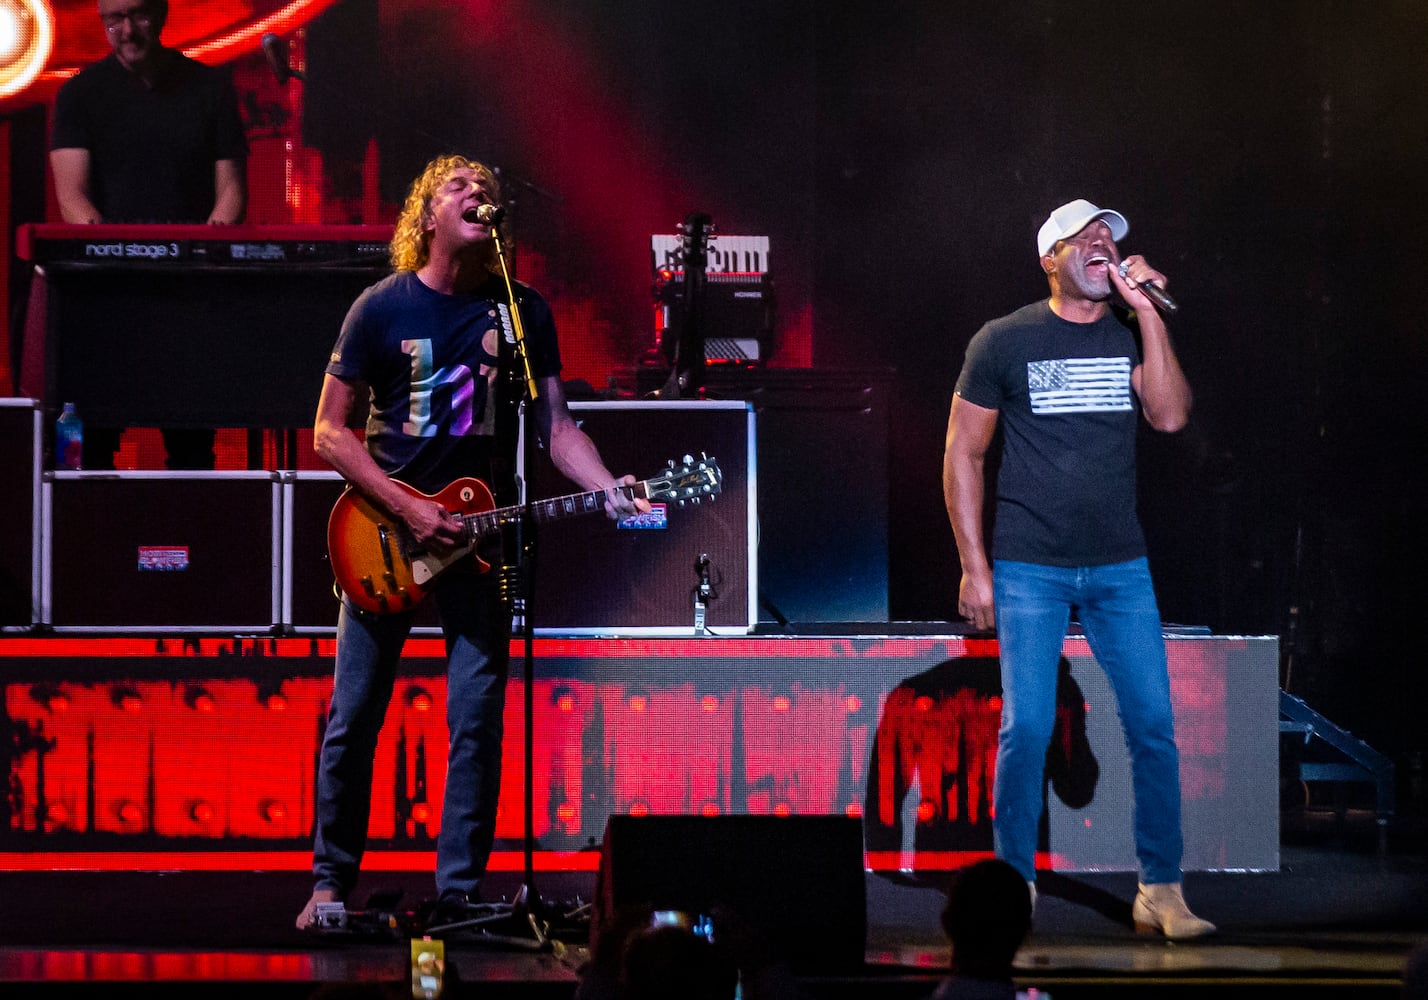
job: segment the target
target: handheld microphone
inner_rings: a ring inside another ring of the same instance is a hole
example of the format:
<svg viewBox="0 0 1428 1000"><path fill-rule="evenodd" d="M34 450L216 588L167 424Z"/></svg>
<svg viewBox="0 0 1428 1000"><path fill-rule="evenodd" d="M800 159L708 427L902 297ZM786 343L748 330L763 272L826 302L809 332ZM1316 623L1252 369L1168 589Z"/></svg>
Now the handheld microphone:
<svg viewBox="0 0 1428 1000"><path fill-rule="evenodd" d="M289 62L289 52L287 43L274 32L266 32L261 37L261 47L279 86L285 85L289 79L294 77L305 82L305 74L292 68Z"/></svg>
<svg viewBox="0 0 1428 1000"><path fill-rule="evenodd" d="M1142 282L1136 287L1142 292L1153 302L1160 311L1167 315L1174 315L1178 310L1178 305L1170 295L1161 287L1150 282ZM1128 264L1122 260L1118 268L1120 276L1124 281L1127 277Z"/></svg>

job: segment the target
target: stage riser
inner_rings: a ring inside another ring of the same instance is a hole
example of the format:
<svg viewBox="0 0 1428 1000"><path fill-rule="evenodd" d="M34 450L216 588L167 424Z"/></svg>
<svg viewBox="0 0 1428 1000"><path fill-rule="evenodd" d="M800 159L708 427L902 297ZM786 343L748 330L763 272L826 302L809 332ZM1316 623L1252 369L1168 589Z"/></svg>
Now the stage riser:
<svg viewBox="0 0 1428 1000"><path fill-rule="evenodd" d="M991 850L990 795L999 704L994 644L953 638L863 639L543 640L537 641L534 832L543 851L580 851L597 844L610 814L863 815L871 868L950 868ZM240 644L137 640L29 640L7 643L5 705L22 749L12 768L22 807L0 834L0 851L213 851L233 847L301 851L311 828L315 762L330 688L331 640L255 640ZM1205 637L1169 641L1185 812L1187 870L1278 868L1276 641ZM412 640L378 749L371 828L374 849L430 852L439 824L445 769L444 681L439 642ZM1074 810L1050 793L1050 840L1044 861L1063 871L1133 869L1128 763L1111 695L1083 640L1068 638L1064 653L1085 714L1084 732L1069 733L1100 765L1089 805ZM499 836L516 845L521 835L522 689L513 677L508 692Z"/></svg>
<svg viewBox="0 0 1428 1000"><path fill-rule="evenodd" d="M1400 997L1400 986L1395 982L1338 984L1330 982L1274 982L1238 983L1232 979L1195 981L1187 984L1137 982L1133 977L1117 981L1099 981L1084 984L1059 981L1017 980L1019 989L1037 988L1043 997L1059 1000L1195 1000L1212 995L1218 1000L1283 1000ZM296 982L229 983L214 979L174 982L117 982L100 980L63 983L64 996L153 1000L191 1000L197 990L208 1000L309 1000L323 983L318 979ZM807 977L799 982L807 1000L865 1000L872 995L882 1000L926 1000L939 982L935 976L911 979L876 973L839 978ZM578 984L573 980L560 982L463 981L447 987L442 996L462 1000L571 1000ZM56 982L5 982L7 1000L46 1000L55 996ZM392 996L401 995L401 981L381 980Z"/></svg>

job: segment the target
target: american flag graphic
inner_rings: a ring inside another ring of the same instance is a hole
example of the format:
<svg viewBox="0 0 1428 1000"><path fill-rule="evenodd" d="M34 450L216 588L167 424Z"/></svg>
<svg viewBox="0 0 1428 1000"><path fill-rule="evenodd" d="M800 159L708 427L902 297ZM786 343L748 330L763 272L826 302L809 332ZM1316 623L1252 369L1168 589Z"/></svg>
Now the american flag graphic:
<svg viewBox="0 0 1428 1000"><path fill-rule="evenodd" d="M1029 362L1027 368L1031 407L1034 414L1057 414L1123 411L1132 409L1130 377L1132 364L1128 357L1113 358L1078 358Z"/></svg>

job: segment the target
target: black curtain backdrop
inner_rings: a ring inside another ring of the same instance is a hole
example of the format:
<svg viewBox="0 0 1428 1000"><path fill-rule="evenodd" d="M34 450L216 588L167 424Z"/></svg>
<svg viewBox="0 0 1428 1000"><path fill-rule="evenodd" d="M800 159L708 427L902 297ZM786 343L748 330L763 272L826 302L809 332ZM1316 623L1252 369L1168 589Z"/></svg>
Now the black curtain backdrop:
<svg viewBox="0 0 1428 1000"><path fill-rule="evenodd" d="M381 138L384 193L393 200L423 161L443 148L461 148L505 166L527 217L521 235L555 262L552 282L598 290L603 310L634 349L650 340L648 239L696 210L712 213L720 232L771 236L781 323L812 315L814 366L893 367L889 607L892 619L939 620L954 615L958 565L940 494L940 459L948 405L967 341L983 322L1046 294L1033 236L1052 207L1077 196L1123 211L1132 225L1124 249L1145 254L1167 274L1182 309L1172 328L1198 399L1193 424L1177 436L1144 435L1142 506L1166 619L1221 631L1282 634L1287 688L1379 747L1405 756L1425 749L1418 709L1427 693L1411 629L1423 607L1424 424L1418 388L1427 362L1418 291L1428 229L1428 62L1422 54L1428 11L1418 0L1280 0L1167 4L1041 0L1004 4L728 0L698 5L656 0L525 0L510 4L351 0L354 10L326 18L375 61L356 88L370 115L327 101L333 119L308 130L337 149L348 131ZM313 25L312 70L341 58Z"/></svg>

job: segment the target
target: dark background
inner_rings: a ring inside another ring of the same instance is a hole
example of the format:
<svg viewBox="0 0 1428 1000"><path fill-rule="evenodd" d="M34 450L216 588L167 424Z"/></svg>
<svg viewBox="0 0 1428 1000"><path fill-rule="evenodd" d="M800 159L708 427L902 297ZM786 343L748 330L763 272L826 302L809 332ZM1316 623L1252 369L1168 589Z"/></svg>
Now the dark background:
<svg viewBox="0 0 1428 1000"><path fill-rule="evenodd" d="M1078 196L1122 211L1132 224L1123 249L1143 254L1168 275L1182 311L1171 326L1198 403L1187 430L1142 441L1142 510L1166 619L1219 632L1282 635L1282 685L1415 772L1428 738L1420 710L1428 690L1415 642L1423 607L1424 419L1419 387L1427 361L1418 284L1427 264L1428 9L1416 0L1278 0L1168 4L1042 0L1004 4L724 0L716 5L649 0L344 0L308 27L303 136L327 158L336 195L370 138L380 146L382 202L392 204L429 156L454 148L501 166L520 241L540 252L549 271L534 277L551 296L594 295L614 337L612 355L626 365L650 345L649 240L695 210L711 213L720 232L770 236L781 331L809 337L814 368L890 368L888 598L891 620L938 621L954 617L958 566L939 486L947 409L966 343L983 322L1046 294L1033 237L1051 208ZM838 497L810 497L809 519Z"/></svg>
<svg viewBox="0 0 1428 1000"><path fill-rule="evenodd" d="M1223 633L1281 633L1285 687L1412 768L1423 748L1425 683L1414 636L1423 605L1424 421L1418 388L1426 364L1418 291L1428 219L1421 179L1428 174L1428 9L1414 2L1066 3L727 2L714 5L543 0L484 25L465 20L449 56L417 21L445 19L451 7L406 4L400 31L383 11L385 64L400 63L408 46L442 71L396 94L425 130L461 129L484 154L561 195L559 234L528 227L533 240L562 245L568 280L599 288L622 329L643 330L647 239L695 208L712 213L721 231L771 235L782 324L811 309L814 367L894 367L890 443L889 609L892 620L942 620L955 616L956 555L940 495L940 457L948 404L966 343L982 322L1045 294L1033 234L1052 207L1078 196L1121 210L1132 222L1125 249L1144 254L1168 274L1182 309L1172 328L1198 399L1192 426L1176 436L1145 435L1142 473L1143 511L1166 619ZM384 161L400 185L427 154L421 142L392 133ZM411 145L406 162L389 151Z"/></svg>

